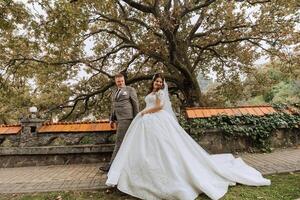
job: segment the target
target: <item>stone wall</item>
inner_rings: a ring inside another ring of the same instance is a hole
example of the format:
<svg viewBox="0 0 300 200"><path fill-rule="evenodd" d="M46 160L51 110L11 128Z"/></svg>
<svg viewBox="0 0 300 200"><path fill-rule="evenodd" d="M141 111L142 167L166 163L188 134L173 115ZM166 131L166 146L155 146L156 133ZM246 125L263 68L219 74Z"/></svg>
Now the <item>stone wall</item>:
<svg viewBox="0 0 300 200"><path fill-rule="evenodd" d="M45 133L39 133L38 128L43 122L39 120L34 119L32 120L22 120L22 131L18 134L10 134L0 135L0 167L16 167L36 165L53 165L60 164L83 163L92 163L105 162L109 161L112 152L114 147L114 143L115 131L83 132L67 132ZM245 137L238 137L230 138L226 137L219 130L215 129L213 130L204 130L204 133L199 137L197 142L206 150L211 153L231 153L249 151L247 152L257 151L249 138ZM282 148L300 145L300 129L295 129L291 130L287 129L279 129L281 130L276 130L271 138L271 148Z"/></svg>
<svg viewBox="0 0 300 200"><path fill-rule="evenodd" d="M83 145L61 146L52 146L30 147L0 147L0 168L11 167L17 167L32 166L39 165L37 166L46 165L59 165L81 163L92 163L109 162L114 145L112 144L104 144L100 145Z"/></svg>
<svg viewBox="0 0 300 200"><path fill-rule="evenodd" d="M96 132L74 133L37 133L33 141L31 137L28 143L21 143L22 138L21 134L13 135L0 135L0 167L16 167L42 165L56 165L82 163L91 163L108 162L114 147L113 141L114 135L115 137L114 131L109 131L105 132Z"/></svg>
<svg viewBox="0 0 300 200"><path fill-rule="evenodd" d="M0 135L0 147L18 147L20 143L20 135L11 134L9 135Z"/></svg>
<svg viewBox="0 0 300 200"><path fill-rule="evenodd" d="M113 143L114 131L107 131L105 132L91 132L71 133L73 132L67 133L38 133L33 137L28 137L24 140L23 134L0 135L0 147L13 147L36 146L58 146L65 145L67 146L72 145L95 144L93 145L102 144Z"/></svg>
<svg viewBox="0 0 300 200"><path fill-rule="evenodd" d="M44 121L34 118L28 118L21 120L21 132L8 134L0 134L0 167L19 167L23 166L46 165L72 164L75 163L90 163L109 162L114 146L115 131L105 131L101 130L93 132L88 131L84 132L39 132L39 127L41 127Z"/></svg>
<svg viewBox="0 0 300 200"><path fill-rule="evenodd" d="M259 150L255 148L250 139L246 137L233 137L229 138L224 136L221 131L217 129L211 130L204 130L204 133L199 137L197 142L206 150L211 153L223 153L246 152L254 152ZM292 147L300 145L300 129L281 129L274 131L270 140L271 148L283 148Z"/></svg>

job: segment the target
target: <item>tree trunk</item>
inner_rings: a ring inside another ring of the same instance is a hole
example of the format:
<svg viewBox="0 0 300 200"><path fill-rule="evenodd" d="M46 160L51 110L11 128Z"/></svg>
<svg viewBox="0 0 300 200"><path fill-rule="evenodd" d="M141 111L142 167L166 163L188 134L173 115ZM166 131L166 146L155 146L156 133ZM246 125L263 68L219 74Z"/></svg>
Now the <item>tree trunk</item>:
<svg viewBox="0 0 300 200"><path fill-rule="evenodd" d="M195 77L192 79L187 79L187 78L183 81L182 90L181 88L183 95L184 93L185 99L184 106L187 107L205 106L204 105L201 98L201 93L199 85L197 80Z"/></svg>

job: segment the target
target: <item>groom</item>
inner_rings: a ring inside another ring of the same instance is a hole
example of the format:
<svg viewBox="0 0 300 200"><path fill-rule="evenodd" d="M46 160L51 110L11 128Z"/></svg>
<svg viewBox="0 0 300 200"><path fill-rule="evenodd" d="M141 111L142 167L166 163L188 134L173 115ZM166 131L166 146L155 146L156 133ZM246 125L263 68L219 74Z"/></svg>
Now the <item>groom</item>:
<svg viewBox="0 0 300 200"><path fill-rule="evenodd" d="M108 165L101 167L100 166L100 170L107 172L109 169L120 147L124 137L131 122L136 115L139 111L139 105L136 90L130 86L126 86L125 79L123 74L119 73L120 74L115 75L115 83L118 89L114 91L111 98L112 104L110 119L110 125L112 129L117 125L116 137L116 141L113 153L110 161Z"/></svg>

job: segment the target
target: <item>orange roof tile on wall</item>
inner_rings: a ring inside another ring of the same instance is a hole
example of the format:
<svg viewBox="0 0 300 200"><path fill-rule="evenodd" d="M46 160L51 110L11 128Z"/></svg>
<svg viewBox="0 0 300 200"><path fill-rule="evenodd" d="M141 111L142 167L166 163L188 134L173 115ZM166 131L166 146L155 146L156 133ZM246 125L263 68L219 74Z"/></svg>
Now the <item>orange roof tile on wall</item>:
<svg viewBox="0 0 300 200"><path fill-rule="evenodd" d="M102 123L101 125L101 129L104 131L108 131L112 130L109 123Z"/></svg>
<svg viewBox="0 0 300 200"><path fill-rule="evenodd" d="M232 107L226 108L202 107L188 108L186 109L187 117L190 118L202 118L209 117L217 115L225 115L234 116L247 115L251 115L262 116L268 114L275 113L276 111L274 108L268 105L265 105L261 106L250 106Z"/></svg>
<svg viewBox="0 0 300 200"><path fill-rule="evenodd" d="M45 124L40 127L38 131L40 133L56 133L69 132L73 133L78 132L96 132L107 131L111 131L115 130L110 127L109 122L88 122L84 123L80 122L81 123L72 122L74 123L59 123L49 124Z"/></svg>
<svg viewBox="0 0 300 200"><path fill-rule="evenodd" d="M193 111L195 112L197 117L202 116L200 117L204 117L203 109L197 109Z"/></svg>
<svg viewBox="0 0 300 200"><path fill-rule="evenodd" d="M211 116L209 112L208 113L208 109L202 109L204 110L198 110L198 113L200 111L201 112L202 111L202 116L205 117L210 117Z"/></svg>
<svg viewBox="0 0 300 200"><path fill-rule="evenodd" d="M216 115L226 115L226 111L223 109L217 109L218 114Z"/></svg>
<svg viewBox="0 0 300 200"><path fill-rule="evenodd" d="M201 118L205 116L204 115L202 111L203 110L194 110L195 115L197 118Z"/></svg>
<svg viewBox="0 0 300 200"><path fill-rule="evenodd" d="M200 114L200 116L205 117L209 116L208 115L206 111L204 110L199 110L196 112Z"/></svg>
<svg viewBox="0 0 300 200"><path fill-rule="evenodd" d="M194 111L195 110L188 110L186 111L188 118L197 118L197 116Z"/></svg>
<svg viewBox="0 0 300 200"><path fill-rule="evenodd" d="M218 109L208 109L211 117L212 116L218 115L219 112Z"/></svg>
<svg viewBox="0 0 300 200"><path fill-rule="evenodd" d="M97 128L102 130L103 129L102 122L101 124L95 123L91 124L86 124L81 128L84 129L89 129L96 130Z"/></svg>
<svg viewBox="0 0 300 200"><path fill-rule="evenodd" d="M264 107L269 111L268 114L275 113L277 111L272 107Z"/></svg>
<svg viewBox="0 0 300 200"><path fill-rule="evenodd" d="M235 115L233 109L231 109L227 108L229 109L224 109L224 111L225 111L227 115L231 116Z"/></svg>
<svg viewBox="0 0 300 200"><path fill-rule="evenodd" d="M7 135L14 134L18 134L20 133L22 128L21 125L0 125L0 135Z"/></svg>
<svg viewBox="0 0 300 200"><path fill-rule="evenodd" d="M249 108L245 108L248 112L248 114L253 115L257 115L257 114L252 107L247 107Z"/></svg>
<svg viewBox="0 0 300 200"><path fill-rule="evenodd" d="M260 107L259 109L265 114L263 115L268 114L269 114L269 110L265 107Z"/></svg>
<svg viewBox="0 0 300 200"><path fill-rule="evenodd" d="M69 126L70 128L70 130L78 130L76 129L81 130L83 129L80 129L80 126L81 124L76 125L74 124L73 124ZM90 126L90 125L91 124L88 124L86 125L92 129L94 127ZM84 130L86 130L85 128Z"/></svg>
<svg viewBox="0 0 300 200"><path fill-rule="evenodd" d="M242 114L243 115L247 115L248 114L248 110L245 108L238 108L238 109Z"/></svg>
<svg viewBox="0 0 300 200"><path fill-rule="evenodd" d="M264 114L259 107L254 107L253 109L256 113L258 116L263 116Z"/></svg>
<svg viewBox="0 0 300 200"><path fill-rule="evenodd" d="M213 116L218 115L219 111L216 109L211 109L211 116Z"/></svg>
<svg viewBox="0 0 300 200"><path fill-rule="evenodd" d="M239 110L238 108L234 108L236 109L232 109L232 110L234 114L234 116L241 116L242 114Z"/></svg>
<svg viewBox="0 0 300 200"><path fill-rule="evenodd" d="M214 110L212 109L207 109L207 114L208 112L209 116L213 116L214 114Z"/></svg>

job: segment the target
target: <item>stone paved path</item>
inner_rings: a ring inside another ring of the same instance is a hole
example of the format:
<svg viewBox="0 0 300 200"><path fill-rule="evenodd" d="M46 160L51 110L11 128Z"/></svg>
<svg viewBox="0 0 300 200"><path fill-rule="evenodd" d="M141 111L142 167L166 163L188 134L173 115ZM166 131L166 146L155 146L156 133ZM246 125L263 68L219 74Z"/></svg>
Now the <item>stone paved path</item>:
<svg viewBox="0 0 300 200"><path fill-rule="evenodd" d="M31 167L9 168L0 168L0 193L15 193L38 192L52 191L71 190L89 190L105 188L104 182L106 178L105 174L101 173L98 169L101 164L81 164L79 165L70 165L48 166ZM254 167L264 174L281 173L285 172L300 171L300 146L299 148L279 150L269 154L242 154L241 156L245 162Z"/></svg>
<svg viewBox="0 0 300 200"><path fill-rule="evenodd" d="M242 154L241 156L245 162L254 167L258 170L263 174L265 175L277 173L283 173L287 172L300 171L300 147L296 148L298 149L290 149L280 150L267 154Z"/></svg>
<svg viewBox="0 0 300 200"><path fill-rule="evenodd" d="M96 189L105 188L104 182L106 175L102 173L98 170L100 164L79 164L77 165L56 165L48 166L30 167L8 168L0 168L0 193L17 193L36 192L49 191L72 190L77 190Z"/></svg>

